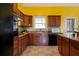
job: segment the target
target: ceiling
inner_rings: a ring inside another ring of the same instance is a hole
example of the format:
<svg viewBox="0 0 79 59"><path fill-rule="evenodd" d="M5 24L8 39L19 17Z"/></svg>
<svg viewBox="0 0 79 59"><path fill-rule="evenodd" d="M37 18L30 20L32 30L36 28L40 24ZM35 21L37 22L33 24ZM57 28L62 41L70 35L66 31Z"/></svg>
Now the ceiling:
<svg viewBox="0 0 79 59"><path fill-rule="evenodd" d="M79 3L22 3L22 6L25 7L36 7L36 6L40 7L45 6L43 7L48 6L79 6Z"/></svg>

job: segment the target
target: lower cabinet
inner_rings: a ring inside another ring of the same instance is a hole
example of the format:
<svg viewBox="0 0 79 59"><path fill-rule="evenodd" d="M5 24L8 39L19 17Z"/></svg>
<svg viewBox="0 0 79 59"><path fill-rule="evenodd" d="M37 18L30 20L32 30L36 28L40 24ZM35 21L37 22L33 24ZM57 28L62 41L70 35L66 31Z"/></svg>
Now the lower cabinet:
<svg viewBox="0 0 79 59"><path fill-rule="evenodd" d="M13 51L13 55L16 56L21 55L24 50L28 45L29 41L28 38L29 40L28 34L23 34L25 35L19 36L14 37L14 42L13 47L14 47Z"/></svg>
<svg viewBox="0 0 79 59"><path fill-rule="evenodd" d="M29 32L29 45L33 45L33 41L32 43L33 40L33 37L31 32Z"/></svg>
<svg viewBox="0 0 79 59"><path fill-rule="evenodd" d="M70 56L79 56L79 42L71 40L70 43Z"/></svg>
<svg viewBox="0 0 79 59"><path fill-rule="evenodd" d="M61 36L58 36L57 41L59 53L63 56L69 56L69 39Z"/></svg>
<svg viewBox="0 0 79 59"><path fill-rule="evenodd" d="M46 32L32 32L34 33L25 34L18 36L14 37L14 42L13 47L14 47L13 51L13 55L16 56L21 55L23 51L24 51L27 46L31 44L32 45L34 45L39 46L37 45L42 46L47 46L48 44L48 33Z"/></svg>
<svg viewBox="0 0 79 59"><path fill-rule="evenodd" d="M32 33L32 44L35 45L40 45L41 34L39 33Z"/></svg>
<svg viewBox="0 0 79 59"><path fill-rule="evenodd" d="M61 47L62 43L61 44L62 41L60 36L57 36L57 42L59 53L62 54L62 45Z"/></svg>
<svg viewBox="0 0 79 59"><path fill-rule="evenodd" d="M57 39L58 49L60 54L64 56L79 56L79 42L74 39L72 39L62 36L58 36Z"/></svg>
<svg viewBox="0 0 79 59"><path fill-rule="evenodd" d="M32 33L31 34L31 38L32 36L31 41L32 45L37 45L41 46L45 45L43 46L48 45L48 33L44 32L34 32Z"/></svg>
<svg viewBox="0 0 79 59"><path fill-rule="evenodd" d="M13 49L13 55L15 56L19 55L19 41L18 37L14 37L14 41L13 44L14 42Z"/></svg>
<svg viewBox="0 0 79 59"><path fill-rule="evenodd" d="M19 56L22 52L22 37L19 37Z"/></svg>
<svg viewBox="0 0 79 59"><path fill-rule="evenodd" d="M62 37L62 55L65 56L69 56L69 39L64 37Z"/></svg>

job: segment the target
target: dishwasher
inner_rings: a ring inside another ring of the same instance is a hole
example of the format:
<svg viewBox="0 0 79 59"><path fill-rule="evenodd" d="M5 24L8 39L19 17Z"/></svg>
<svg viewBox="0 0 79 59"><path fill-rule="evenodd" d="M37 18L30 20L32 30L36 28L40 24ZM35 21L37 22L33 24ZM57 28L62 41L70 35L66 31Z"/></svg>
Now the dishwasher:
<svg viewBox="0 0 79 59"><path fill-rule="evenodd" d="M48 37L49 37L48 41L48 45L51 46L56 46L57 44L57 34L52 33L50 34L49 32Z"/></svg>

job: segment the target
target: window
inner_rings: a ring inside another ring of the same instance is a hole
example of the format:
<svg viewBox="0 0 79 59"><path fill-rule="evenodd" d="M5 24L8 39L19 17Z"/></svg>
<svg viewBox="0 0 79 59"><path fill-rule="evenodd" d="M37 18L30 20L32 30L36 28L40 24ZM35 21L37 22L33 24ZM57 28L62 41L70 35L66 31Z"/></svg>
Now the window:
<svg viewBox="0 0 79 59"><path fill-rule="evenodd" d="M77 27L78 29L77 22L77 18L73 17L66 17L65 20L65 28L64 28L66 33L68 31L72 31L76 30Z"/></svg>
<svg viewBox="0 0 79 59"><path fill-rule="evenodd" d="M34 19L34 27L37 28L45 28L46 26L45 27L46 23L46 17L40 16L35 16Z"/></svg>

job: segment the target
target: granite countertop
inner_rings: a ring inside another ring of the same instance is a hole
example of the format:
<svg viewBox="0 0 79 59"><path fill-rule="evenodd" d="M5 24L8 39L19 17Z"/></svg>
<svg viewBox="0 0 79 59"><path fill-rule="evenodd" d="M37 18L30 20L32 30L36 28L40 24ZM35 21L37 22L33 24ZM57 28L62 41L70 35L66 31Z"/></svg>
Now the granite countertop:
<svg viewBox="0 0 79 59"><path fill-rule="evenodd" d="M58 35L71 39L77 41L79 41L79 36L75 36L67 34L58 34Z"/></svg>
<svg viewBox="0 0 79 59"><path fill-rule="evenodd" d="M29 33L27 32L25 32L20 35L17 37L21 37Z"/></svg>

